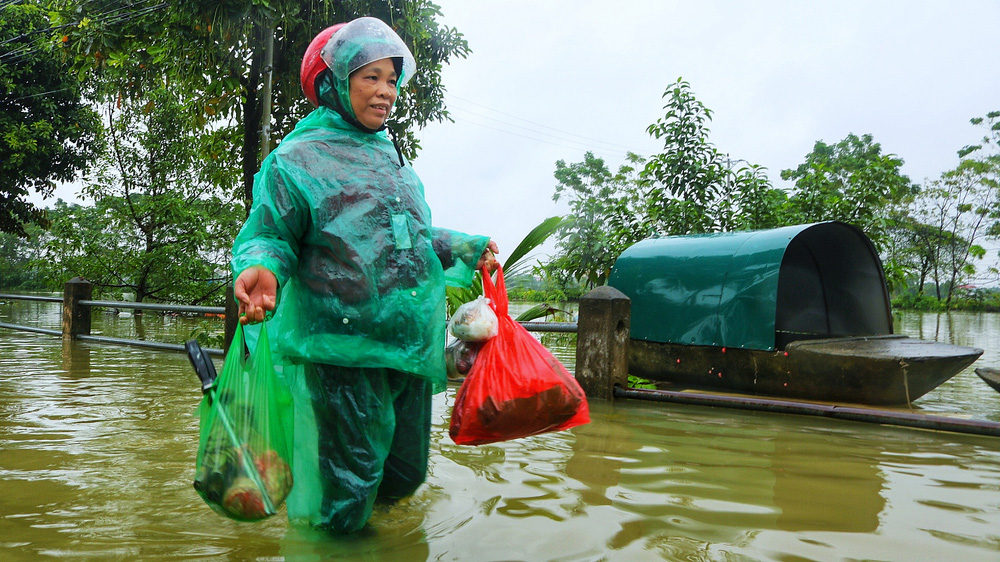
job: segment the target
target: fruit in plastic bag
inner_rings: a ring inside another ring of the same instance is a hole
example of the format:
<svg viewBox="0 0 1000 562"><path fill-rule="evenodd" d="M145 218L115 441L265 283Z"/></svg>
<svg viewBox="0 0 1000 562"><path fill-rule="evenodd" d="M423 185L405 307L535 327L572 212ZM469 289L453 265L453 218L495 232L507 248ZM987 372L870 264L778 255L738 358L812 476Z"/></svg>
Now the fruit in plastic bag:
<svg viewBox="0 0 1000 562"><path fill-rule="evenodd" d="M469 342L485 342L497 334L499 326L496 314L489 305L489 299L481 296L475 300L462 304L456 311L450 320L448 327L451 334L458 339Z"/></svg>
<svg viewBox="0 0 1000 562"><path fill-rule="evenodd" d="M204 395L199 409L200 435L194 487L209 506L224 516L241 521L256 521L276 514L293 486L290 462L292 455L290 432L285 423L292 414L291 398L287 388L280 381L271 361L266 330L261 329L256 352L248 358L244 352L243 330L239 329L232 343L222 371L208 387L203 386Z"/></svg>
<svg viewBox="0 0 1000 562"><path fill-rule="evenodd" d="M222 507L228 515L241 520L255 520L265 518L266 510L261 492L251 478L242 476L234 480L226 492L222 503Z"/></svg>
<svg viewBox="0 0 1000 562"><path fill-rule="evenodd" d="M270 450L264 453L255 460L255 465L267 492L275 504L282 502L290 491L292 486L292 474L290 466L276 451Z"/></svg>
<svg viewBox="0 0 1000 562"><path fill-rule="evenodd" d="M449 378L456 379L462 378L470 371L481 348L482 344L478 342L468 342L461 340L456 340L447 346L445 351L446 355L447 374Z"/></svg>
<svg viewBox="0 0 1000 562"><path fill-rule="evenodd" d="M249 453L249 446L222 451L218 451L213 457L214 461L203 465L195 481L195 488L226 515L232 518L245 521L253 521L265 518L269 515L264 497L265 492L272 506L280 505L290 492L292 485L292 475L290 466L275 450L268 450L256 457L249 455L254 459L248 470L244 455ZM249 475L249 469L253 469L257 474Z"/></svg>

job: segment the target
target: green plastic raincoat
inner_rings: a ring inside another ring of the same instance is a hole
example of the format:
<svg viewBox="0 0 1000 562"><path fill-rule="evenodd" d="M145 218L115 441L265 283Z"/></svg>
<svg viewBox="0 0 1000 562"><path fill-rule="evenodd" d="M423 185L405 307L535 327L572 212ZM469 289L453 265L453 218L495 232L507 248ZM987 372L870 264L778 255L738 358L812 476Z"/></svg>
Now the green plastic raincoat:
<svg viewBox="0 0 1000 562"><path fill-rule="evenodd" d="M474 267L490 239L432 227L430 211L425 201L422 184L409 164L401 168L394 146L384 133L371 134L359 131L332 110L322 106L306 116L265 161L255 179L253 210L234 243L232 267L235 276L248 267L261 264L275 274L279 283L279 300L269 327L276 355L341 366L382 367L412 373L431 381L435 392L443 390L447 381L444 357L446 312L444 296L445 284L469 285Z"/></svg>
<svg viewBox="0 0 1000 562"><path fill-rule="evenodd" d="M490 239L433 227L422 184L385 133L361 129L350 107L347 72L339 72L338 58L316 84L321 106L305 117L265 160L255 179L253 208L234 244L232 266L234 277L250 266L262 266L274 273L280 286L273 318L267 322L274 362L291 391L295 405L293 487L287 501L289 518L339 532L357 531L371 514L376 497L398 498L413 492L425 477L428 460L432 393L444 390L447 382L444 354L446 331L445 284L467 286ZM397 39L382 23L364 17L367 28L353 27L355 34L336 32L352 64L385 58ZM403 54L402 73L412 70Z"/></svg>

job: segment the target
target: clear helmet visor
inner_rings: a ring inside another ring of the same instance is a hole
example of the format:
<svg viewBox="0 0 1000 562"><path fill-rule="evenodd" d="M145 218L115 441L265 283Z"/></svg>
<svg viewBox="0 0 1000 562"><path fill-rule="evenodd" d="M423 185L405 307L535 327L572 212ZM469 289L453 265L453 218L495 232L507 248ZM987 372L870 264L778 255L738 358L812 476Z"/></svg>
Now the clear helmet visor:
<svg viewBox="0 0 1000 562"><path fill-rule="evenodd" d="M372 62L388 58L400 58L402 62L401 76L397 77L397 89L402 88L414 74L416 67L414 57L400 37L386 24L377 18L369 17L361 17L350 22L333 34L319 55L330 69L338 82L345 83L352 72Z"/></svg>

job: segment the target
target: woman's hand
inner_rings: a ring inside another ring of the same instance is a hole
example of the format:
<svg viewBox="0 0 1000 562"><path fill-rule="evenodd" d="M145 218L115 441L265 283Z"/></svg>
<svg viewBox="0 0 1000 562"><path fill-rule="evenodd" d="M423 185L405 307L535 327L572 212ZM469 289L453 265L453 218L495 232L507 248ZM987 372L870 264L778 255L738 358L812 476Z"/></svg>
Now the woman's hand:
<svg viewBox="0 0 1000 562"><path fill-rule="evenodd" d="M266 313L274 310L276 304L277 280L274 274L269 270L261 266L251 266L240 273L234 284L234 296L239 302L240 323L244 324L262 322L265 318Z"/></svg>
<svg viewBox="0 0 1000 562"><path fill-rule="evenodd" d="M493 240L489 240L487 246L477 263L475 269L478 270L484 267L490 272L494 271L500 266L494 255L499 253L497 244Z"/></svg>

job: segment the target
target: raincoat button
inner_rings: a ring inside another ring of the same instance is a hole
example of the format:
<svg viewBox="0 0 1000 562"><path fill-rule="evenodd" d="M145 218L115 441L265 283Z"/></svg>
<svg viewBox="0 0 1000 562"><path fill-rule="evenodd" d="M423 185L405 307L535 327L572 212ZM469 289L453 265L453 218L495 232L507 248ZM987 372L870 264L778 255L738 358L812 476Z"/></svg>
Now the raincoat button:
<svg viewBox="0 0 1000 562"><path fill-rule="evenodd" d="M342 320L344 324L348 324L349 323L349 319L345 317L346 318L342 318L344 319Z"/></svg>
<svg viewBox="0 0 1000 562"><path fill-rule="evenodd" d="M396 197L395 200L395 202L400 203L401 201L402 200L398 197Z"/></svg>
<svg viewBox="0 0 1000 562"><path fill-rule="evenodd" d="M417 291L413 290L415 291L411 291L411 295L415 297L417 296Z"/></svg>

